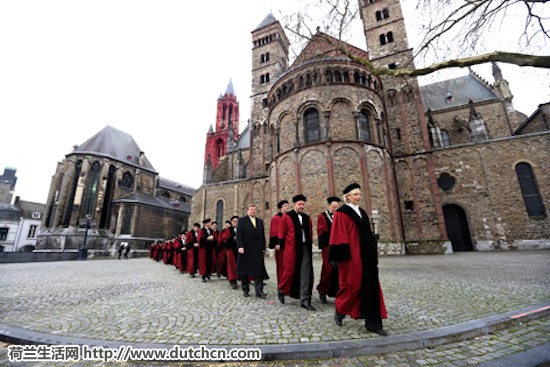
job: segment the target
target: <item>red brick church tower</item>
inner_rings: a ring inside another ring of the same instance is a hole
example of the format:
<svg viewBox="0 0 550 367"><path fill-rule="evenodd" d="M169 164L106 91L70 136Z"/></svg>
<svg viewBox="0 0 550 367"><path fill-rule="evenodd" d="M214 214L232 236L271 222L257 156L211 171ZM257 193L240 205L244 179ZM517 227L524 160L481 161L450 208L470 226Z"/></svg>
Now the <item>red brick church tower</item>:
<svg viewBox="0 0 550 367"><path fill-rule="evenodd" d="M232 149L233 145L239 136L239 104L233 88L232 80L230 79L224 95L220 95L217 104L216 125L215 132L211 126L207 134L205 153L205 173L214 171L219 163L221 157L225 156Z"/></svg>

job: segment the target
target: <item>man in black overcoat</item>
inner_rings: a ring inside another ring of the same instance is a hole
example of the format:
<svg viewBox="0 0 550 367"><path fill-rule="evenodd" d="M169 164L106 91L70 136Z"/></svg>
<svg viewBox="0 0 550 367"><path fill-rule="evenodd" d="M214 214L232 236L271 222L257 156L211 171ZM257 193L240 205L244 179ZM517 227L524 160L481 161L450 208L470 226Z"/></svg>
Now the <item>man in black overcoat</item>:
<svg viewBox="0 0 550 367"><path fill-rule="evenodd" d="M237 231L236 235L238 252L237 267L237 273L241 280L243 295L249 297L249 286L250 278L254 278L256 297L261 298L265 298L265 294L263 291L263 280L265 271L264 258L265 245L266 245L263 219L256 218L256 207L253 203L248 206L247 215L240 218L237 224Z"/></svg>

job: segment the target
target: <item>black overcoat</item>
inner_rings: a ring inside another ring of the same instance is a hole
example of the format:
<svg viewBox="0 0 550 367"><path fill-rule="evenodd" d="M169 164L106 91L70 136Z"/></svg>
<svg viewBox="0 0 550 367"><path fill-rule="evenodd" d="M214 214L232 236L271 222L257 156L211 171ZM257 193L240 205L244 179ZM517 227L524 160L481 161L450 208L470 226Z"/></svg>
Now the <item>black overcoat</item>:
<svg viewBox="0 0 550 367"><path fill-rule="evenodd" d="M264 224L262 219L256 217L256 228L254 228L249 216L244 216L239 219L237 226L237 233L236 237L237 241L237 248L244 248L244 254L239 253L237 261L237 274L242 277L245 276L257 276L264 277L264 261L265 239Z"/></svg>

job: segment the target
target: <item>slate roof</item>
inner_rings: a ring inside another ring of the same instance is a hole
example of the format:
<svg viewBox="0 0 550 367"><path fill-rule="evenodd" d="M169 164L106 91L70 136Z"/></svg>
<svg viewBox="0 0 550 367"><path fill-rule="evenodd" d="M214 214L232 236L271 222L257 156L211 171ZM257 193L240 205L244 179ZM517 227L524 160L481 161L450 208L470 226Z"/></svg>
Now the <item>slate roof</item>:
<svg viewBox="0 0 550 367"><path fill-rule="evenodd" d="M420 86L420 91L425 111L430 110L435 111L441 109L450 107L467 105L470 99L474 102L489 100L499 97L485 85L470 74L470 75L447 80L431 84ZM452 97L452 101L447 103L445 98L450 94Z"/></svg>
<svg viewBox="0 0 550 367"><path fill-rule="evenodd" d="M22 216L30 218L33 212L38 212L42 214L46 213L46 204L36 203L34 202L24 201L20 200L19 203L22 212Z"/></svg>
<svg viewBox="0 0 550 367"><path fill-rule="evenodd" d="M241 149L248 149L250 146L250 129L248 125L240 135L234 150Z"/></svg>
<svg viewBox="0 0 550 367"><path fill-rule="evenodd" d="M16 206L12 204L0 203L0 219L9 220L19 220L20 218L20 209Z"/></svg>
<svg viewBox="0 0 550 367"><path fill-rule="evenodd" d="M271 12L270 12L266 17L254 30L255 31L262 28L267 26L273 23L277 22L277 21Z"/></svg>
<svg viewBox="0 0 550 367"><path fill-rule="evenodd" d="M170 180L159 176L159 187L167 189L181 193L187 195L192 196L196 190L196 189L193 188L183 184Z"/></svg>
<svg viewBox="0 0 550 367"><path fill-rule="evenodd" d="M130 134L128 134L111 126L107 125L106 127L76 148L71 154L77 153L82 154L91 154L105 157L117 160L128 164L139 165L139 158L141 150ZM156 172L146 156L143 167Z"/></svg>
<svg viewBox="0 0 550 367"><path fill-rule="evenodd" d="M133 193L123 198L113 200L114 203L136 203L158 207L182 212L191 213L191 205L177 200L171 200L161 197L156 197L148 195L141 193Z"/></svg>

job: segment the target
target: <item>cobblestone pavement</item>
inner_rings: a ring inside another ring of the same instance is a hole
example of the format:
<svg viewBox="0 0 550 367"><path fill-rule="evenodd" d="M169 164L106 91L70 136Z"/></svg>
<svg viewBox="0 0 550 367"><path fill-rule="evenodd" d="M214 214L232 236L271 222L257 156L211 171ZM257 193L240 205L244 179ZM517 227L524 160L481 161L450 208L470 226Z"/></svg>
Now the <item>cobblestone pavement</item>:
<svg viewBox="0 0 550 367"><path fill-rule="evenodd" d="M148 258L126 260L92 260L86 261L10 264L0 265L0 322L30 330L72 337L136 343L231 345L278 344L352 340L377 337L365 331L363 321L346 318L342 327L335 326L333 319L334 305L331 299L325 306L315 298L316 312L309 312L299 307L299 301L290 299L282 306L276 296L274 258L265 259L271 279L266 281L267 299L243 298L241 290L232 290L226 280L214 278L211 282L203 283L200 278L191 279L188 275L179 273L174 267L155 262ZM453 255L381 257L380 262L380 277L389 315L384 324L387 331L393 335L433 329L518 309L550 300L550 251L457 253ZM395 366L466 365L471 362L449 362L455 355L465 355L478 361L486 356L503 355L526 349L549 340L549 320L545 318L480 338L438 347L431 350L404 352L377 357L369 356L315 363L328 366L383 365ZM320 258L316 257L314 263L316 282L320 271ZM277 363L292 366L292 362ZM482 341L485 349L478 347Z"/></svg>
<svg viewBox="0 0 550 367"><path fill-rule="evenodd" d="M256 367L264 366L269 367L362 367L454 367L477 366L481 363L500 359L538 346L550 340L550 317L545 318L518 325L495 333L464 341L442 345L432 348L384 354L363 356L352 358L339 358L320 360L293 361L253 362L238 363L176 362L67 362L57 364L64 367L89 367L96 366L109 367L113 366L136 367L159 367L163 366L180 367L243 367L247 366ZM7 356L7 344L0 344L0 366L23 367L48 366L52 364L32 362L9 362Z"/></svg>

